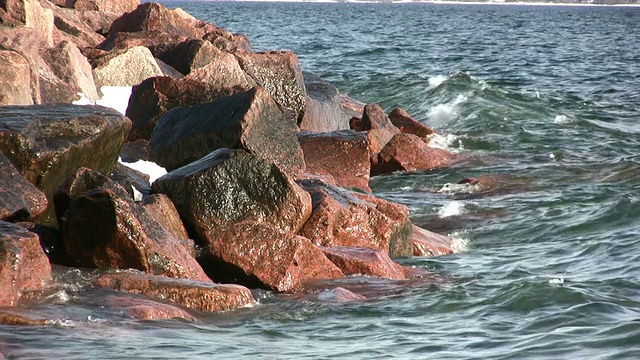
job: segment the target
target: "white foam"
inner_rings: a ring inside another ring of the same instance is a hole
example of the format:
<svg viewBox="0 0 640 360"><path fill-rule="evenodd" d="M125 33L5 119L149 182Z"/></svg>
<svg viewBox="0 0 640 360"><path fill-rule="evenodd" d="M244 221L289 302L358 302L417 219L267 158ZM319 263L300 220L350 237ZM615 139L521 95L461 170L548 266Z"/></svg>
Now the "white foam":
<svg viewBox="0 0 640 360"><path fill-rule="evenodd" d="M428 81L429 85L430 88L434 88L439 86L440 85L449 78L445 75L435 75L437 76L430 77Z"/></svg>
<svg viewBox="0 0 640 360"><path fill-rule="evenodd" d="M467 183L463 184L450 183L446 183L438 192L444 194L453 194L472 193L477 192L481 190L480 186L476 184Z"/></svg>
<svg viewBox="0 0 640 360"><path fill-rule="evenodd" d="M464 231L456 231L449 234L448 237L452 239L451 248L454 253L458 253L467 251L469 242L467 238L467 233Z"/></svg>
<svg viewBox="0 0 640 360"><path fill-rule="evenodd" d="M78 93L81 99L71 102L76 105L100 105L114 109L125 116L132 90L132 86L102 86L101 90L103 97L94 102L89 99L82 93Z"/></svg>
<svg viewBox="0 0 640 360"><path fill-rule="evenodd" d="M167 173L166 169L152 162L143 160L139 160L134 163L129 163L123 162L121 158L117 160L124 165L130 168L141 172L146 174L150 176L149 182L152 183L157 179Z"/></svg>
<svg viewBox="0 0 640 360"><path fill-rule="evenodd" d="M450 134L441 134L435 133L429 136L429 141L428 146L434 148L439 148L447 150L454 151L464 149L460 141L460 137L458 135Z"/></svg>
<svg viewBox="0 0 640 360"><path fill-rule="evenodd" d="M564 124L569 123L573 120L571 118L566 115L560 114L558 115L556 115L554 119L554 122L558 124Z"/></svg>
<svg viewBox="0 0 640 360"><path fill-rule="evenodd" d="M561 274L558 278L554 278L550 280L549 279L549 284L556 285L560 285L564 284L564 274Z"/></svg>
<svg viewBox="0 0 640 360"><path fill-rule="evenodd" d="M438 215L440 218L444 218L463 214L465 210L463 202L457 201L454 200L447 203L438 211Z"/></svg>
<svg viewBox="0 0 640 360"><path fill-rule="evenodd" d="M465 102L469 98L463 94L459 94L456 98L451 101L447 103L441 104L436 105L429 111L428 116L431 123L442 124L451 122L459 116L459 105Z"/></svg>

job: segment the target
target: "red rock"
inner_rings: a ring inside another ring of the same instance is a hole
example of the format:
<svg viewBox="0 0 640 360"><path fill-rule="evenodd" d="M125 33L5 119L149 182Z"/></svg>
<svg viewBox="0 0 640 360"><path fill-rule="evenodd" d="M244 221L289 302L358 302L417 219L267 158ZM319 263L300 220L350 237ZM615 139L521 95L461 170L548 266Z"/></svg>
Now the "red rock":
<svg viewBox="0 0 640 360"><path fill-rule="evenodd" d="M399 134L394 136L377 156L377 161L372 168L372 175L375 175L397 171L425 171L434 169L451 163L455 160L456 155L443 149L429 147L417 136L410 134Z"/></svg>
<svg viewBox="0 0 640 360"><path fill-rule="evenodd" d="M349 118L356 117L362 117L364 110L365 103L361 102L350 97L346 94L340 94L340 101L342 109Z"/></svg>
<svg viewBox="0 0 640 360"><path fill-rule="evenodd" d="M204 267L212 278L218 281L229 281L238 282L253 287L259 287L278 292L291 292L301 289L304 283L315 280L339 278L343 276L341 271L323 255L322 251L307 239L303 237L288 233L282 233L271 225L245 222L236 224L222 232L215 230L209 232L208 236L209 246L202 261Z"/></svg>
<svg viewBox="0 0 640 360"><path fill-rule="evenodd" d="M226 53L216 47L209 41L197 39L188 39L181 42L157 44L149 48L155 56L171 66L183 74L187 75L192 71L203 67L213 62L222 55L227 55L237 63L232 55Z"/></svg>
<svg viewBox="0 0 640 360"><path fill-rule="evenodd" d="M104 36L97 32L97 28L87 25L84 20L83 11L76 11L59 7L54 5L49 2L43 1L42 5L53 12L54 18L54 23L55 27L53 31L53 35L54 45L58 45L61 41L70 41L80 48L87 47L94 47L105 40Z"/></svg>
<svg viewBox="0 0 640 360"><path fill-rule="evenodd" d="M124 189L109 179L100 174L87 169L80 169L76 175L65 182L55 195L56 211L64 212L61 218L61 228L66 249L71 260L83 267L94 268L112 268L121 269L134 268L153 274L204 281L210 281L202 269L188 251L174 237L149 215L145 209L131 199Z"/></svg>
<svg viewBox="0 0 640 360"><path fill-rule="evenodd" d="M119 162L115 166L109 178L122 186L133 199L137 201L141 201L143 197L151 194L151 186L149 182L149 175L133 169Z"/></svg>
<svg viewBox="0 0 640 360"><path fill-rule="evenodd" d="M286 118L271 96L260 86L246 92L219 99L211 103L173 108L159 119L150 141L150 153L153 161L169 170L173 170L197 160L215 150L221 148L243 149L274 163L290 176L296 177L303 173L305 166L303 152L293 132L295 125L291 119Z"/></svg>
<svg viewBox="0 0 640 360"><path fill-rule="evenodd" d="M413 134L425 140L429 135L436 133L432 129L421 123L412 118L406 111L400 108L397 108L389 114L389 118L394 125L399 128L402 133Z"/></svg>
<svg viewBox="0 0 640 360"><path fill-rule="evenodd" d="M117 157L131 125L130 121L114 110L100 106L79 106L59 104L61 105L11 106L0 107L0 149L22 175L44 193L51 205L55 190L67 177L73 174L81 167L88 167L103 173L109 173L117 161ZM55 224L52 206L38 221L44 224Z"/></svg>
<svg viewBox="0 0 640 360"><path fill-rule="evenodd" d="M48 202L46 196L20 175L13 165L9 161L0 151L0 220L11 221L17 221L36 218L44 212L47 208Z"/></svg>
<svg viewBox="0 0 640 360"><path fill-rule="evenodd" d="M170 198L163 194L153 194L144 198L142 205L153 218L160 224L176 239L188 239L189 237L176 208Z"/></svg>
<svg viewBox="0 0 640 360"><path fill-rule="evenodd" d="M306 105L306 109L302 120L299 125L300 129L315 132L327 132L350 129L347 115L342 109L339 92L335 86L325 81L319 77L311 73L303 72L305 87L307 92Z"/></svg>
<svg viewBox="0 0 640 360"><path fill-rule="evenodd" d="M408 218L408 211L405 207L382 200L369 195L361 194L338 188L316 181L305 180L300 182L304 189L312 194L313 206L312 214L302 228L299 233L319 245L330 247L339 246L361 247L377 249L387 251L391 257L400 257L411 256L411 224ZM399 211L390 217L393 208Z"/></svg>
<svg viewBox="0 0 640 360"><path fill-rule="evenodd" d="M94 101L100 99L94 80L90 63L87 59L73 43L63 41L57 47L46 50L43 54L43 58L55 75L61 80L73 88L74 91L83 93L87 98Z"/></svg>
<svg viewBox="0 0 640 360"><path fill-rule="evenodd" d="M322 293L318 294L318 299L325 301L330 300L333 302L341 303L343 302L362 301L368 299L360 294L357 294L351 291L341 287L336 287L336 288L322 292Z"/></svg>
<svg viewBox="0 0 640 360"><path fill-rule="evenodd" d="M452 239L442 235L426 230L414 225L413 228L413 234L412 238L413 244L413 256L439 256L451 254L453 253L452 246Z"/></svg>
<svg viewBox="0 0 640 360"><path fill-rule="evenodd" d="M218 91L208 84L192 79L176 79L164 77L152 77L133 87L127 111L127 116L133 123L129 136L129 140L149 140L157 121L164 113L177 106L194 105L211 102L221 97L230 95L234 93L234 89L222 89Z"/></svg>
<svg viewBox="0 0 640 360"><path fill-rule="evenodd" d="M376 129L386 129L396 133L400 132L391 122L389 118L378 104L369 104L364 107L363 113L361 118L352 118L350 122L351 129L358 131L366 131Z"/></svg>
<svg viewBox="0 0 640 360"><path fill-rule="evenodd" d="M346 275L369 275L383 277L393 279L404 279L405 275L402 267L391 259L386 251L368 248L339 246L335 247L320 247L325 256L339 268Z"/></svg>
<svg viewBox="0 0 640 360"><path fill-rule="evenodd" d="M142 139L137 140L128 142L124 144L121 151L120 156L123 162L128 163L134 163L140 160L150 161L150 157L148 149L148 140Z"/></svg>
<svg viewBox="0 0 640 360"><path fill-rule="evenodd" d="M23 292L43 290L52 279L50 264L41 247L37 235L26 230L21 227L0 220L0 290L0 306L16 306Z"/></svg>
<svg viewBox="0 0 640 360"><path fill-rule="evenodd" d="M233 93L249 90L256 85L256 82L242 70L236 58L232 55L216 48L212 46L209 50L207 63L197 68L191 70L187 78L203 82L219 92L228 89L234 89Z"/></svg>
<svg viewBox="0 0 640 360"><path fill-rule="evenodd" d="M296 233L311 213L311 197L277 166L242 150L219 149L199 160L169 173L156 180L152 185L154 192L167 194L176 206L186 226L193 231L199 242L216 237L225 237L224 230L228 228L232 230L233 226L238 223L268 223L283 233Z"/></svg>
<svg viewBox="0 0 640 360"><path fill-rule="evenodd" d="M39 238L40 245L51 264L55 264L69 266L70 262L67 256L62 237L60 231L56 228L31 222L19 222L15 224L31 232L36 234Z"/></svg>
<svg viewBox="0 0 640 360"><path fill-rule="evenodd" d="M140 4L140 0L66 0L65 6L77 10L83 10L96 11L121 15L128 12L134 11Z"/></svg>
<svg viewBox="0 0 640 360"><path fill-rule="evenodd" d="M254 304L255 301L249 289L238 285L215 284L210 282L193 281L156 276L134 271L125 271L107 274L97 277L93 282L96 286L134 294L139 294L158 299L167 300L187 308L205 312L212 312L227 311Z"/></svg>
<svg viewBox="0 0 640 360"><path fill-rule="evenodd" d="M306 97L307 95L303 75L298 62L297 56L291 52L285 51L274 51L270 52L258 53L239 52L234 54L237 58L242 69L259 85L265 88L268 92L280 106L291 111L295 112L298 125L302 121L306 107Z"/></svg>
<svg viewBox="0 0 640 360"><path fill-rule="evenodd" d="M366 134L362 132L355 132L347 130L324 133L299 132L297 136L304 154L307 174L330 175L337 185L347 188L356 188L370 192L369 184L370 164L368 143Z"/></svg>
<svg viewBox="0 0 640 360"><path fill-rule="evenodd" d="M53 41L52 36L54 24L53 15L52 11L43 7L39 1L17 0L5 0L0 3L0 8L13 20L12 25L25 26L35 30L34 35L43 40L45 44L49 47L53 46Z"/></svg>
<svg viewBox="0 0 640 360"><path fill-rule="evenodd" d="M128 296L123 296L109 295L100 298L100 305L104 310L126 316L126 317L138 320L153 320L172 319L179 318L190 321L195 321L195 318L184 309L171 305L147 299Z"/></svg>
<svg viewBox="0 0 640 360"><path fill-rule="evenodd" d="M31 92L31 72L29 62L21 55L15 51L7 50L0 50L0 72L2 75L0 78L0 105L29 105L33 104L33 100Z"/></svg>
<svg viewBox="0 0 640 360"><path fill-rule="evenodd" d="M0 325L21 326L41 326L47 324L47 320L34 318L26 314L6 310L2 309L4 310L0 310ZM0 352L0 359L4 359L2 352Z"/></svg>

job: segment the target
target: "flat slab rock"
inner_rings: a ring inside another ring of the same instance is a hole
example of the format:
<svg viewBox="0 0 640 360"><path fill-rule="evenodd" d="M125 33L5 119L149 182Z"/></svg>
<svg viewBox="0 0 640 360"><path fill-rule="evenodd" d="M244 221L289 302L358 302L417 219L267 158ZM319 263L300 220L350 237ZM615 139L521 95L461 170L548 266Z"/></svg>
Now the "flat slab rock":
<svg viewBox="0 0 640 360"><path fill-rule="evenodd" d="M139 294L163 300L167 300L187 308L205 312L214 312L227 311L254 304L255 300L248 288L238 285L218 284L157 276L135 271L125 271L102 275L93 280L93 284L96 286L134 294Z"/></svg>
<svg viewBox="0 0 640 360"><path fill-rule="evenodd" d="M16 306L23 292L43 290L52 280L50 264L40 245L39 238L36 234L28 231L23 228L0 220L0 290L0 306Z"/></svg>
<svg viewBox="0 0 640 360"><path fill-rule="evenodd" d="M412 243L413 241L413 256L438 256L453 254L452 244L453 240L449 237L432 232L414 225L413 230Z"/></svg>
<svg viewBox="0 0 640 360"><path fill-rule="evenodd" d="M342 270L345 275L369 275L383 277L393 279L405 279L405 274L402 266L394 262L385 251L366 248L362 248L338 246L336 247L320 247L326 257Z"/></svg>

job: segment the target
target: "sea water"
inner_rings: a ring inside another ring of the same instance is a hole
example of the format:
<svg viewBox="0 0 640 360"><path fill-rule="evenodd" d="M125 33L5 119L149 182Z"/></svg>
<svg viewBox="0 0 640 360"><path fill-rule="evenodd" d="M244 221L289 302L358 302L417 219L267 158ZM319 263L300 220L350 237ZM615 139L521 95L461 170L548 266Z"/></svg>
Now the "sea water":
<svg viewBox="0 0 640 360"><path fill-rule="evenodd" d="M412 285L373 279L345 279L345 286L358 287L370 300L338 303L325 300L332 295L321 293L310 301L255 290L258 306L220 314L198 314L195 324L176 320L135 322L107 312L87 297L82 274L63 273L56 276L66 289L37 308L55 320L48 327L0 327L0 347L8 358L125 359L349 358L468 359L640 359L640 37L640 8L404 4L164 2L167 7L179 6L201 19L249 36L254 50L288 49L297 53L302 67L335 84L343 92L363 101L380 103L387 111L399 106L439 132L437 145L457 152L466 159L452 167L427 172L396 173L371 179L374 194L409 206L415 224L456 238L456 253L448 257L402 259L404 265L428 270L430 276ZM485 175L500 179L489 191L457 181Z"/></svg>

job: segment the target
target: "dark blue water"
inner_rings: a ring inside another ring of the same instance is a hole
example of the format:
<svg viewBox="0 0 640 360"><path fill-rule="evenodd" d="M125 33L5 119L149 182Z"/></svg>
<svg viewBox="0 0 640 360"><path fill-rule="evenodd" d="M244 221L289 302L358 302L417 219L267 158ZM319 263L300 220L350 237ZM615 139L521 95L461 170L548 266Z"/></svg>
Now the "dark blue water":
<svg viewBox="0 0 640 360"><path fill-rule="evenodd" d="M137 358L203 359L208 358L316 358L551 359L640 359L640 37L640 8L598 7L559 7L474 5L163 2L170 7L179 6L198 17L234 31L248 34L255 50L288 49L297 53L304 69L314 72L337 85L340 90L367 102L378 102L387 110L400 106L441 133L436 143L466 156L469 160L450 168L424 173L400 173L371 179L375 194L410 206L414 223L454 236L459 252L450 257L406 259L405 264L430 270L432 279L408 286L386 281L365 285L379 294L364 302L337 304L256 293L261 305L229 313L201 316L196 324L177 321L137 322L119 320L83 303L82 292L70 287L62 298L55 299L43 310L60 318L56 325L34 328L0 327L0 337L16 358L53 358L96 359ZM454 184L458 179L489 174L500 181L490 192Z"/></svg>

